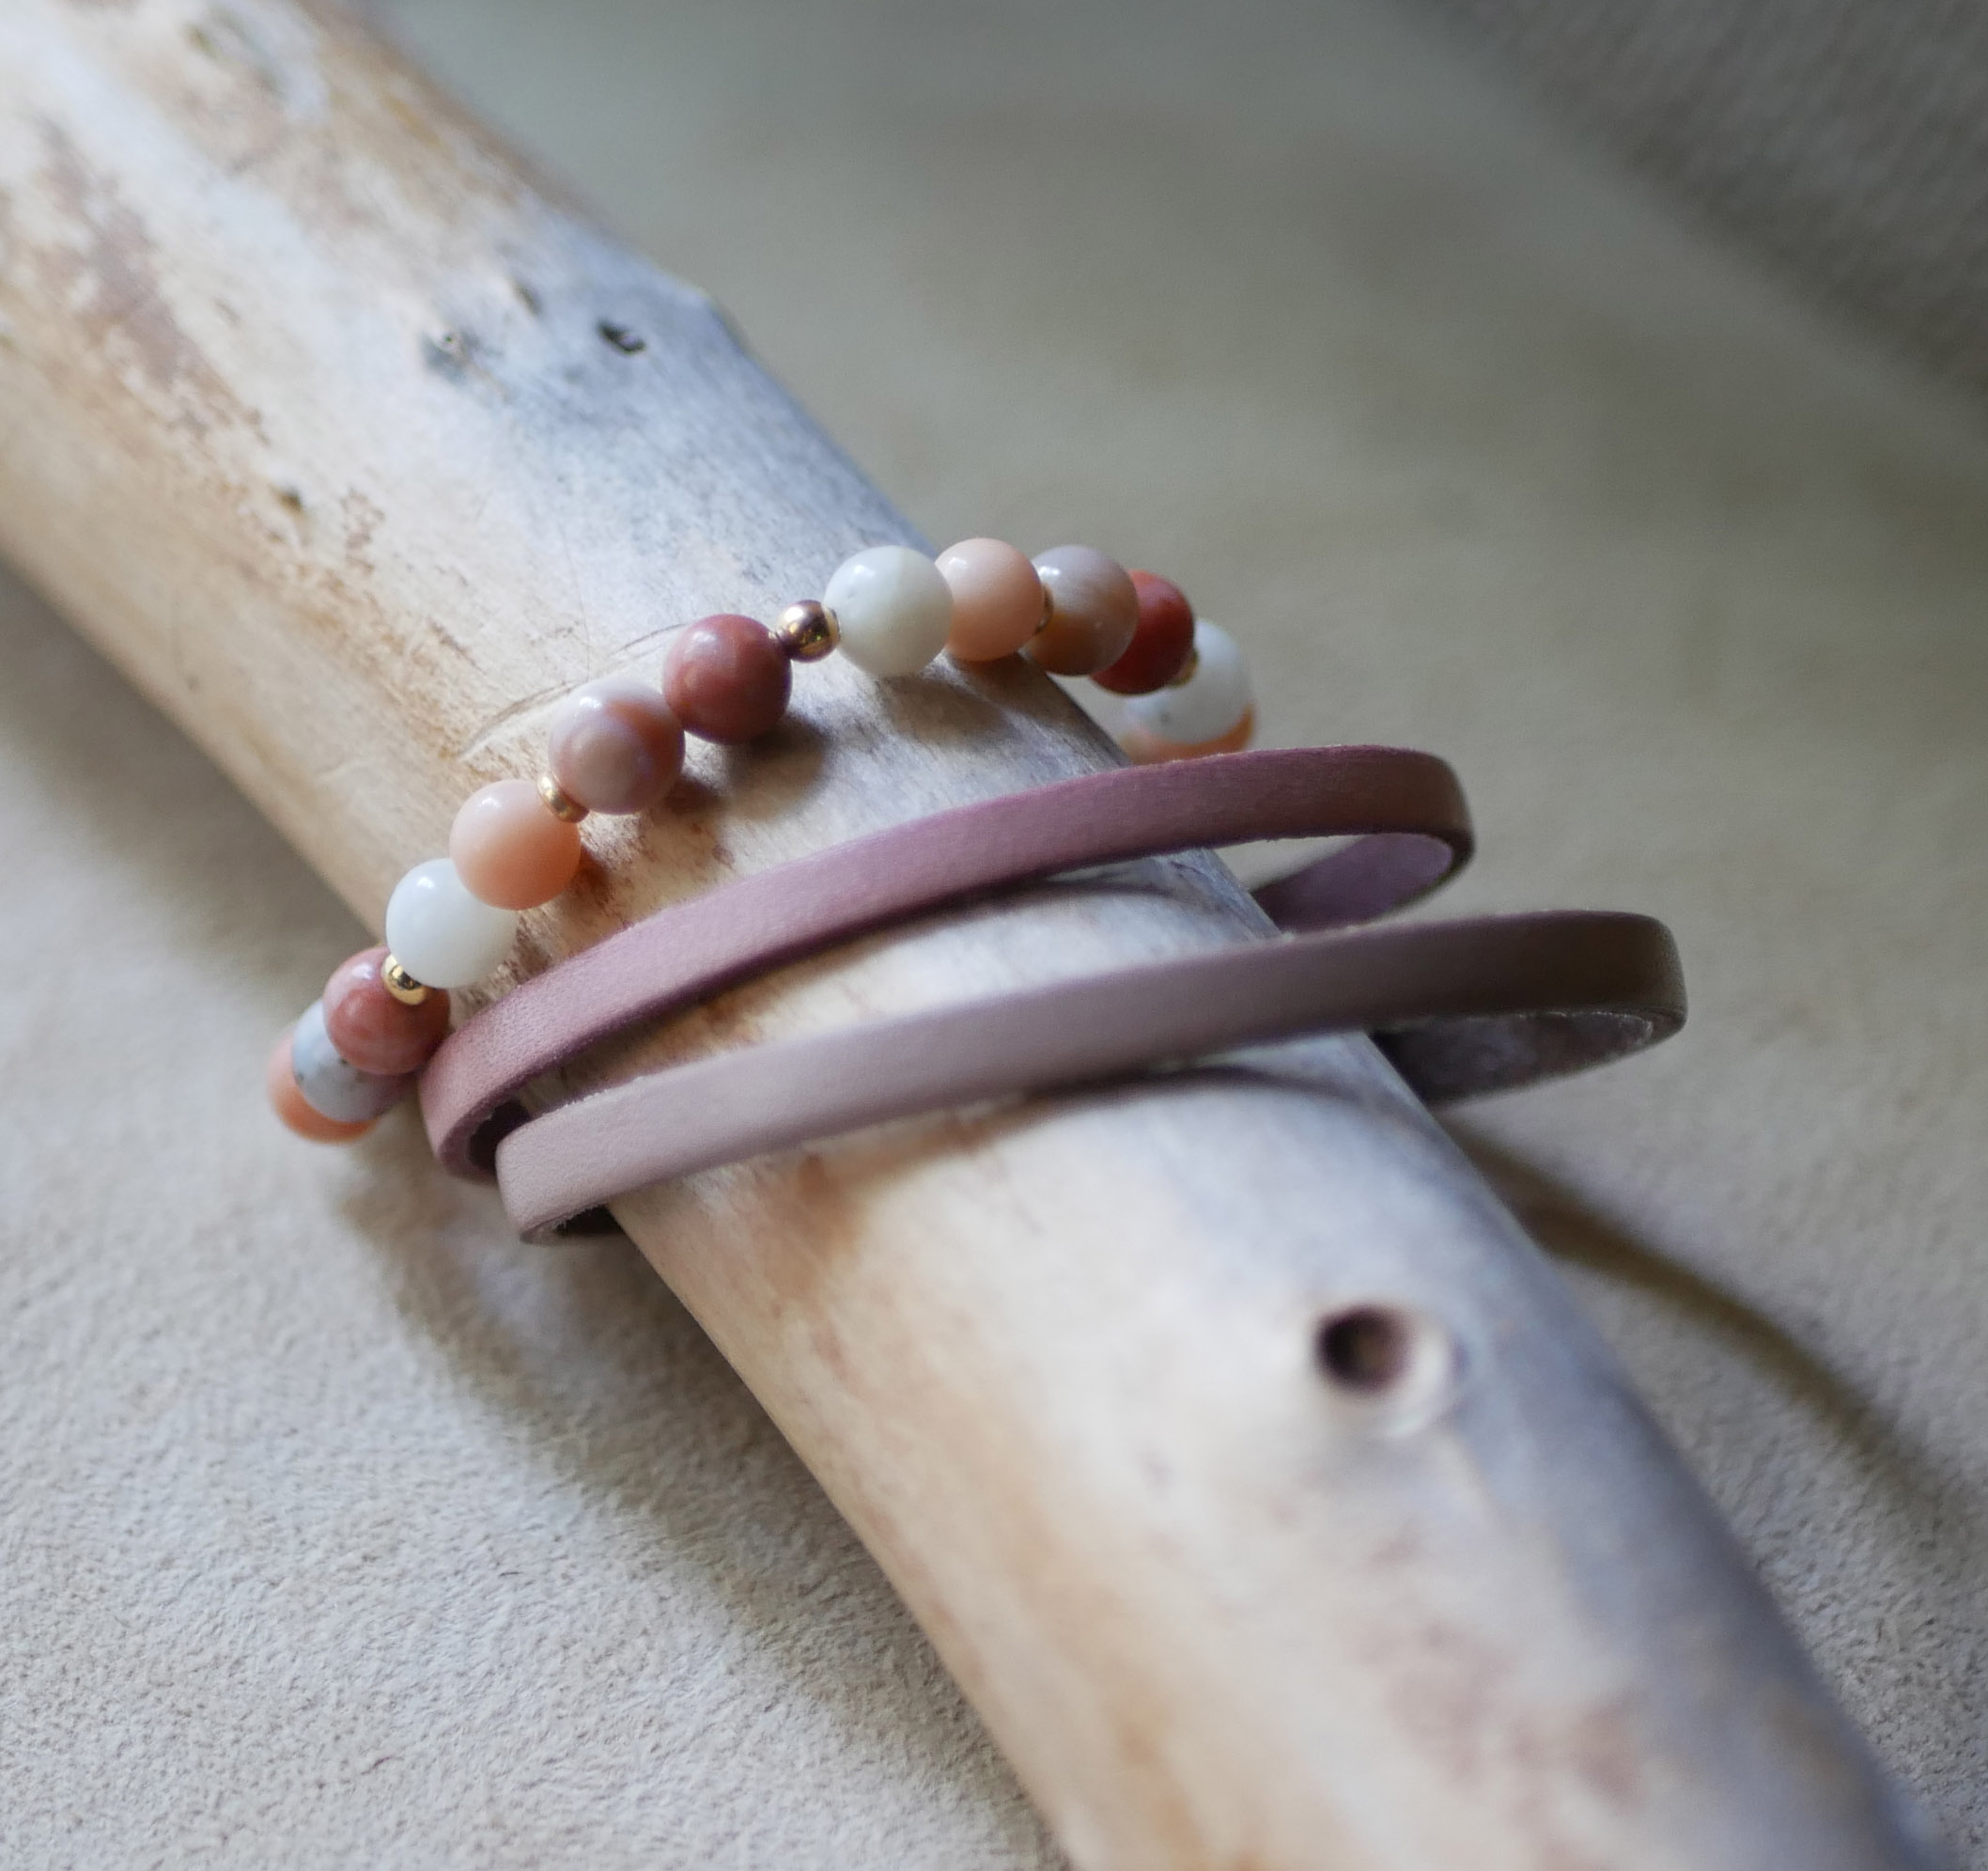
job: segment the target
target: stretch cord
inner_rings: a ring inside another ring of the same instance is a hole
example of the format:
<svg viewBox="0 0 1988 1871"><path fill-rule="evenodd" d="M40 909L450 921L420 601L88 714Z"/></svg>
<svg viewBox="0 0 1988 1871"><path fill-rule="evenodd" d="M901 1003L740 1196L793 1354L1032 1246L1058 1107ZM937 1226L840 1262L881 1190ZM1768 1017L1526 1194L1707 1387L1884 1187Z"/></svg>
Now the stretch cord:
<svg viewBox="0 0 1988 1871"><path fill-rule="evenodd" d="M661 1179L904 1116L1086 1083L1273 1039L1334 1031L1374 1031L1417 1089L1434 1099L1509 1087L1617 1055L1674 1032L1685 1013L1675 952L1663 928L1642 917L1569 912L1331 934L1427 893L1468 859L1471 834L1453 773L1434 756L1386 748L1329 748L1244 754L1097 774L946 812L765 872L665 911L552 969L469 1021L439 1052L421 1084L424 1112L440 1157L472 1175L493 1160L512 1220L530 1239L549 1239L578 1213ZM601 1039L865 931L1064 871L1220 842L1339 834L1356 840L1257 895L1283 927L1310 931L725 1055L645 1076L522 1122L511 1101L525 1084Z"/></svg>

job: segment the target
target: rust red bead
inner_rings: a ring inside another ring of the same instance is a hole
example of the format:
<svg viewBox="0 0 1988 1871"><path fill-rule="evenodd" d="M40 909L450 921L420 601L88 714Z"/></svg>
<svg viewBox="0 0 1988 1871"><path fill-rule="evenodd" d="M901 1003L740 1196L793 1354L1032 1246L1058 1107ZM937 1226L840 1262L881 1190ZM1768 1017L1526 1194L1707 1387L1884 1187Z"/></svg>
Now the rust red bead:
<svg viewBox="0 0 1988 1871"><path fill-rule="evenodd" d="M349 958L331 976L322 994L326 1033L338 1055L362 1071L394 1077L422 1068L446 1037L449 1024L449 1000L446 991L433 989L418 1006L400 1001L389 991L381 974L389 950L378 945Z"/></svg>
<svg viewBox="0 0 1988 1871"><path fill-rule="evenodd" d="M1193 649L1195 613L1181 588L1166 578L1142 570L1132 570L1129 575L1138 599L1138 618L1130 644L1119 659L1092 678L1101 688L1126 695L1151 694L1174 680L1186 667Z"/></svg>
<svg viewBox="0 0 1988 1871"><path fill-rule="evenodd" d="M703 617L681 631L666 654L662 684L665 702L689 734L723 744L738 744L760 738L777 725L786 709L791 687L790 660L775 635L754 619L734 613Z"/></svg>

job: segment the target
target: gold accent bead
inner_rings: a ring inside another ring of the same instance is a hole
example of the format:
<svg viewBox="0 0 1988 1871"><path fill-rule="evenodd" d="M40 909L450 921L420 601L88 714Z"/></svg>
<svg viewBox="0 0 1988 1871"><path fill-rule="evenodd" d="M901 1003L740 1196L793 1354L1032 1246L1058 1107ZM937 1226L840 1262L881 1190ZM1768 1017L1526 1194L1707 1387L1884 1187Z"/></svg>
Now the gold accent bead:
<svg viewBox="0 0 1988 1871"><path fill-rule="evenodd" d="M568 823L577 823L588 817L588 809L566 794L550 772L541 773L536 782L537 793L549 812L556 819Z"/></svg>
<svg viewBox="0 0 1988 1871"><path fill-rule="evenodd" d="M1041 614L1033 634L1039 636L1049 628L1054 613L1054 596L1049 584L1045 581L1042 585L1042 598Z"/></svg>
<svg viewBox="0 0 1988 1871"><path fill-rule="evenodd" d="M381 965L381 978L387 990L396 1001L412 1006L421 1005L429 998L431 989L414 978L391 952Z"/></svg>
<svg viewBox="0 0 1988 1871"><path fill-rule="evenodd" d="M774 623L773 635L791 661L809 663L827 657L839 646L839 626L833 612L816 600L801 600L784 607Z"/></svg>
<svg viewBox="0 0 1988 1871"><path fill-rule="evenodd" d="M1179 672L1164 686L1168 688L1181 688L1192 679L1197 672L1199 663L1199 648L1190 648L1188 658Z"/></svg>

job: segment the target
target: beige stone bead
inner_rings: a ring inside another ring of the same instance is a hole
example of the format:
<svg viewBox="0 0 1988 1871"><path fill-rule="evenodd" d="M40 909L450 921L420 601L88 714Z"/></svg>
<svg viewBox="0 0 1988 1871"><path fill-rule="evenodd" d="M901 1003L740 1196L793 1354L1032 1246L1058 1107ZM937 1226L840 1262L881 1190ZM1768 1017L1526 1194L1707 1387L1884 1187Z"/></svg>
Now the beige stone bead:
<svg viewBox="0 0 1988 1871"><path fill-rule="evenodd" d="M452 860L444 857L420 863L402 877L390 897L385 917L386 943L403 975L430 989L455 990L474 986L504 960L515 938L518 912L492 905L475 897L461 880ZM394 991L394 973L383 967L382 976Z"/></svg>
<svg viewBox="0 0 1988 1871"><path fill-rule="evenodd" d="M1126 721L1137 730L1159 741L1190 748L1206 748L1231 735L1252 708L1253 696L1248 668L1236 640L1223 628L1203 619L1194 623L1192 664L1183 678L1151 693L1132 697L1126 705Z"/></svg>
<svg viewBox="0 0 1988 1871"><path fill-rule="evenodd" d="M1120 735L1120 744L1135 763L1145 765L1244 751L1251 745L1255 731L1255 712L1252 706L1227 732L1201 742L1184 743L1168 741L1130 722Z"/></svg>
<svg viewBox="0 0 1988 1871"><path fill-rule="evenodd" d="M951 626L952 598L950 588L931 559L902 545L883 545L862 550L844 561L831 575L820 600L837 619L841 652L849 663L878 678L905 678L925 667L946 646Z"/></svg>

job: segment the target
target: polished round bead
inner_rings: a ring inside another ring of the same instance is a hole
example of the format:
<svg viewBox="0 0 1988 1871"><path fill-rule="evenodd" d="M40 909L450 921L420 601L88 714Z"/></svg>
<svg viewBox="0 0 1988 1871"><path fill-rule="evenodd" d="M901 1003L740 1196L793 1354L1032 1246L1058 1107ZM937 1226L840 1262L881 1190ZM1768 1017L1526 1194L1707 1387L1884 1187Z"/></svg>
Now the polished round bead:
<svg viewBox="0 0 1988 1871"><path fill-rule="evenodd" d="M341 1055L331 1039L321 1000L314 1003L292 1029L290 1041L292 1072L303 1099L326 1118L340 1123L366 1122L379 1117L406 1096L413 1082L411 1074L381 1075L365 1072Z"/></svg>
<svg viewBox="0 0 1988 1871"><path fill-rule="evenodd" d="M818 600L805 600L785 606L775 620L772 632L790 660L808 663L824 659L839 646L840 634L836 616Z"/></svg>
<svg viewBox="0 0 1988 1871"><path fill-rule="evenodd" d="M389 1077L420 1070L448 1033L450 1008L446 992L434 991L412 1006L391 993L381 974L390 951L377 945L351 957L332 974L322 995L324 1024L331 1042L339 1056L363 1071Z"/></svg>
<svg viewBox="0 0 1988 1871"><path fill-rule="evenodd" d="M1033 563L1014 546L992 538L975 538L955 544L940 555L936 564L952 595L952 625L945 647L956 661L970 663L994 661L1019 651L1042 628L1047 612L1044 588Z"/></svg>
<svg viewBox="0 0 1988 1871"><path fill-rule="evenodd" d="M1235 640L1219 627L1202 620L1194 628L1192 670L1186 680L1130 699L1126 706L1126 717L1134 727L1154 740L1177 746L1208 749L1212 743L1231 736L1251 712L1252 694L1247 668Z"/></svg>
<svg viewBox="0 0 1988 1871"><path fill-rule="evenodd" d="M1115 663L1096 672L1094 678L1101 688L1126 695L1146 694L1165 687L1183 672L1193 651L1195 619L1191 605L1176 585L1153 573L1135 569L1129 573L1138 600L1138 620L1130 645Z"/></svg>
<svg viewBox="0 0 1988 1871"><path fill-rule="evenodd" d="M510 950L517 928L517 912L481 901L467 889L449 858L440 858L414 866L396 884L386 911L385 928L388 948L410 974L430 987L456 990L478 983L504 961Z"/></svg>
<svg viewBox="0 0 1988 1871"><path fill-rule="evenodd" d="M681 631L665 655L662 689L664 701L689 733L712 741L733 745L755 740L776 727L786 709L792 682L788 657L771 631L753 618L730 613L704 617Z"/></svg>
<svg viewBox="0 0 1988 1871"><path fill-rule="evenodd" d="M281 1121L295 1133L313 1142L350 1142L373 1128L373 1119L343 1123L326 1117L307 1101L298 1084L292 1063L292 1041L295 1028L284 1031L269 1056L266 1073L266 1090L272 1110Z"/></svg>
<svg viewBox="0 0 1988 1871"><path fill-rule="evenodd" d="M1048 599L1048 620L1029 644L1025 652L1045 669L1063 676L1089 676L1114 663L1132 642L1139 617L1138 595L1129 575L1117 562L1089 547L1063 546L1039 555L1033 563Z"/></svg>
<svg viewBox="0 0 1988 1871"><path fill-rule="evenodd" d="M871 676L882 678L909 676L925 667L946 646L953 616L953 600L949 585L930 557L902 546L883 545L859 552L843 562L831 576L821 600L837 619L844 656Z"/></svg>
<svg viewBox="0 0 1988 1871"><path fill-rule="evenodd" d="M470 796L458 812L450 833L449 854L463 887L483 903L510 912L535 908L558 897L571 881L582 858L582 843L577 825L549 813L534 784L515 778L488 785Z"/></svg>
<svg viewBox="0 0 1988 1871"><path fill-rule="evenodd" d="M680 721L656 689L626 678L598 680L575 691L555 715L549 734L549 772L559 791L583 810L613 815L644 813L675 784L684 762L684 732Z"/></svg>
<svg viewBox="0 0 1988 1871"><path fill-rule="evenodd" d="M1156 737L1133 724L1127 725L1121 736L1121 745L1136 764L1153 764L1245 751L1254 740L1255 713L1253 707L1246 709L1242 717L1227 733L1199 743L1180 743Z"/></svg>

